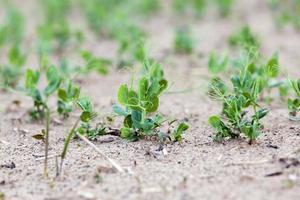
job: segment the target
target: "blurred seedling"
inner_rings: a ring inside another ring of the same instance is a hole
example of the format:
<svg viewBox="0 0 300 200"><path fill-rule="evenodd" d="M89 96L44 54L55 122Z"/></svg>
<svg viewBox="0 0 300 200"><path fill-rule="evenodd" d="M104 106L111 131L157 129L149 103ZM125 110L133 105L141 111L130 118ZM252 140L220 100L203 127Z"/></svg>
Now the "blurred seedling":
<svg viewBox="0 0 300 200"><path fill-rule="evenodd" d="M184 1L180 0L172 0L172 6L175 12L183 13L187 13L190 11L192 11L197 17L202 16L205 10L207 5L207 1L205 0L188 0Z"/></svg>
<svg viewBox="0 0 300 200"><path fill-rule="evenodd" d="M265 117L270 110L262 108L259 109L258 99L264 89L262 85L263 81L260 77L253 76L249 70L249 64L237 75L233 75L231 79L232 86L233 88L233 92L225 91L217 84L209 86L214 91L209 95L215 100L222 102L223 106L222 111L220 115L211 116L209 119L209 123L217 132L214 137L214 141L220 141L226 138L238 138L242 132L248 138L251 145L261 133L261 129L263 128L263 124L261 123L261 119Z"/></svg>
<svg viewBox="0 0 300 200"><path fill-rule="evenodd" d="M235 2L233 1L235 0L215 0L216 3L219 10L220 15L223 16L228 16L230 13Z"/></svg>
<svg viewBox="0 0 300 200"><path fill-rule="evenodd" d="M54 52L61 57L66 48L73 42L77 46L81 44L83 40L83 36L82 32L78 31L73 31L70 26L67 18L71 8L71 1L67 0L63 1L59 0L47 0L41 2L42 9L44 14L44 18L41 24L39 25L38 29L39 43L38 41L39 51L45 53L50 52Z"/></svg>
<svg viewBox="0 0 300 200"><path fill-rule="evenodd" d="M113 108L114 112L118 115L124 117L123 126L121 129L121 137L130 141L136 141L143 138L147 137L156 136L162 140L169 135L168 134L160 132L159 128L165 121L161 115L157 113L159 106L159 96L164 92L168 85L167 81L164 77L164 73L162 67L157 63L151 63L146 60L143 66L144 73L142 77L138 80L137 88L134 88L133 82L129 88L127 84L121 85L118 91L118 101L121 105L114 105ZM181 123L178 128L173 131L173 137L175 141L181 140L183 132L189 127L185 124Z"/></svg>
<svg viewBox="0 0 300 200"><path fill-rule="evenodd" d="M6 10L6 14L4 24L0 25L0 47L4 45L5 44L9 44L14 45L18 44L22 41L23 37L24 29L24 18L20 12L20 11L13 7L9 6L8 6Z"/></svg>
<svg viewBox="0 0 300 200"><path fill-rule="evenodd" d="M8 56L8 60L7 64L0 65L0 84L5 88L15 88L17 85L23 74L23 68L22 68L25 63L26 59L26 55L24 54L19 46L15 45L9 49Z"/></svg>
<svg viewBox="0 0 300 200"><path fill-rule="evenodd" d="M175 33L174 46L175 52L178 53L191 54L193 51L195 43L194 39L192 36L190 29L185 27L180 27L182 28L178 28Z"/></svg>
<svg viewBox="0 0 300 200"><path fill-rule="evenodd" d="M226 53L220 54L222 55L218 55L214 52L211 52L210 55L208 63L208 69L211 74L215 76L223 72L227 69L229 62L229 58L227 54Z"/></svg>
<svg viewBox="0 0 300 200"><path fill-rule="evenodd" d="M57 112L65 118L69 117L69 114L72 112L73 108L74 101L79 98L80 92L80 88L73 85L72 81L71 80L67 80L66 82L65 80L64 86L59 88L58 91L57 111Z"/></svg>
<svg viewBox="0 0 300 200"><path fill-rule="evenodd" d="M291 121L292 120L300 120L298 117L297 119L297 113L299 112L300 108L300 79L296 80L290 80L290 83L293 90L296 95L296 98L289 98L288 101L288 107Z"/></svg>
<svg viewBox="0 0 300 200"><path fill-rule="evenodd" d="M144 41L146 37L145 33L138 27L134 25L128 25L128 27L123 28L119 30L118 31L117 35L115 36L119 44L118 55L119 64L120 63L126 63L130 64L136 61L140 63L144 62L146 52L145 51ZM119 66L122 67L124 66Z"/></svg>
<svg viewBox="0 0 300 200"><path fill-rule="evenodd" d="M108 68L112 65L112 61L104 58L96 57L90 52L88 51L82 51L81 54L82 58L83 58L85 63L84 66L80 67L80 73L86 74L94 71L95 72L99 73L97 74L105 75L107 74L109 70Z"/></svg>
<svg viewBox="0 0 300 200"><path fill-rule="evenodd" d="M257 49L260 47L260 43L258 37L252 31L249 26L243 26L239 31L233 34L229 37L229 45L233 47L236 47L248 50L253 49Z"/></svg>
<svg viewBox="0 0 300 200"><path fill-rule="evenodd" d="M275 17L274 18L276 23L279 28L281 28L289 24L290 24L296 28L298 31L300 28L300 1L298 0L287 0L283 1L277 0L270 0L268 1L269 5L273 11Z"/></svg>

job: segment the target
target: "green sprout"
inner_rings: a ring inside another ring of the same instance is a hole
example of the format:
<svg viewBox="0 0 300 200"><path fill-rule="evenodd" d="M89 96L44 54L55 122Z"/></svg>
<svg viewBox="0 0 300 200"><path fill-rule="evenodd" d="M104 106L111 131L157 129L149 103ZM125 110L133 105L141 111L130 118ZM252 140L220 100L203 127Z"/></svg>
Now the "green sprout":
<svg viewBox="0 0 300 200"><path fill-rule="evenodd" d="M58 91L57 112L65 118L69 117L69 114L72 112L73 108L73 104L75 100L79 98L80 92L80 88L73 85L72 81L71 80L67 80L63 87L59 87Z"/></svg>
<svg viewBox="0 0 300 200"><path fill-rule="evenodd" d="M174 46L175 52L180 53L190 54L193 52L194 46L194 40L189 29L183 27L176 30L176 32L174 42Z"/></svg>
<svg viewBox="0 0 300 200"><path fill-rule="evenodd" d="M30 112L30 115L33 120L43 119L45 117L45 113L49 110L47 103L48 98L55 92L57 91L61 83L62 79L58 74L59 74L57 69L55 66L51 66L47 68L46 74L47 82L47 86L42 91L38 89L38 84L40 79L41 71L34 70L30 69L27 69L26 73L25 82L25 94L33 99L34 107Z"/></svg>
<svg viewBox="0 0 300 200"><path fill-rule="evenodd" d="M276 0L269 0L268 2L273 12L275 17L274 18L276 23L279 28L281 28L289 24L290 24L296 28L298 31L300 28L300 1L298 0L288 0L284 1Z"/></svg>
<svg viewBox="0 0 300 200"><path fill-rule="evenodd" d="M217 132L214 138L216 141L220 141L226 138L234 138L239 137L242 132L249 140L249 144L253 143L260 134L263 127L261 119L265 117L269 111L264 108L260 108L258 101L262 93L265 88L264 81L262 77L253 75L251 71L251 64L248 64L245 68L241 70L239 74L233 75L231 79L231 83L233 88L232 92L223 89L223 87L229 88L223 83L219 80L211 83L210 87L212 91L209 95L214 99L220 101L223 105L222 111L220 115L211 116L209 119L209 123Z"/></svg>
<svg viewBox="0 0 300 200"><path fill-rule="evenodd" d="M139 79L137 88L134 88L132 84L129 88L127 84L121 85L118 91L118 100L121 105L114 105L113 108L114 112L118 115L124 117L123 126L121 129L121 137L126 139L130 141L135 141L144 138L148 136L155 136L166 135L161 133L158 129L165 121L160 114L156 113L159 107L159 96L164 92L168 85L167 81L164 77L164 73L161 66L157 63L150 63L149 61L145 61L143 66L145 74ZM187 129L187 125L182 124L173 132L174 140L181 140L181 136L183 132Z"/></svg>
<svg viewBox="0 0 300 200"><path fill-rule="evenodd" d="M93 71L97 72L99 74L106 75L108 72L108 68L112 63L110 60L103 58L94 57L92 53L88 51L83 51L82 50L81 55L85 62L84 66L79 69L80 71L80 73L85 73L83 74L89 73Z"/></svg>
<svg viewBox="0 0 300 200"><path fill-rule="evenodd" d="M234 3L234 0L215 0L219 10L221 16L228 16L230 14L232 7Z"/></svg>
<svg viewBox="0 0 300 200"><path fill-rule="evenodd" d="M0 25L0 47L5 44L14 44L12 45L18 44L22 41L23 37L24 29L24 18L20 12L20 11L15 8L11 7L8 7L6 11L5 21L3 25Z"/></svg>
<svg viewBox="0 0 300 200"><path fill-rule="evenodd" d="M41 71L36 71L31 69L27 69L26 74L25 83L25 87L24 91L26 95L32 97L34 104L34 108L30 112L31 118L35 120L40 119L45 119L46 121L45 130L42 131L45 137L45 153L44 174L47 178L48 174L48 160L49 138L49 129L51 118L50 109L48 105L48 99L51 95L57 91L59 87L62 80L58 73L58 72L55 66L51 66L47 68L46 74L47 82L47 86L42 90L38 90L38 84L40 79Z"/></svg>
<svg viewBox="0 0 300 200"><path fill-rule="evenodd" d="M71 129L68 133L65 140L63 150L61 156L61 161L60 165L59 174L61 173L63 166L64 161L66 157L68 148L71 141L76 135L76 134L87 135L89 139L93 139L98 133L105 133L104 129L100 131L98 128L94 129L91 129L89 123L95 118L97 114L93 111L91 101L86 97L79 97L79 95L76 95L76 97L71 99L70 102L75 107L79 109L81 113L79 117L74 124ZM79 127L80 128L77 128L79 124L80 123L81 123Z"/></svg>
<svg viewBox="0 0 300 200"><path fill-rule="evenodd" d="M186 12L192 10L197 16L201 16L204 12L207 5L207 4L206 0L188 0L184 1L178 0L172 0L172 5L175 11L178 12Z"/></svg>
<svg viewBox="0 0 300 200"><path fill-rule="evenodd" d="M229 37L229 42L230 46L235 47L237 47L249 50L250 49L258 49L260 45L260 43L257 36L253 34L253 33L249 26L244 26L236 33L235 33Z"/></svg>
<svg viewBox="0 0 300 200"><path fill-rule="evenodd" d="M225 71L226 70L229 63L229 58L227 54L218 55L214 52L211 52L208 63L208 69L210 73L216 75Z"/></svg>
<svg viewBox="0 0 300 200"><path fill-rule="evenodd" d="M300 79L296 80L290 80L290 84L292 88L296 95L296 98L293 99L291 98L288 99L288 106L290 117L290 119L295 120L297 120L296 116L300 109Z"/></svg>
<svg viewBox="0 0 300 200"><path fill-rule="evenodd" d="M67 0L66 1L54 0L47 0L41 2L42 9L44 14L43 22L38 26L38 34L39 40L38 42L39 54L46 54L54 52L61 57L64 52L69 45L73 42L77 45L81 44L83 40L83 34L79 31L73 31L70 26L67 18L71 8L71 1Z"/></svg>
<svg viewBox="0 0 300 200"><path fill-rule="evenodd" d="M213 85L218 87L222 92L228 89L226 85L221 81L223 77L222 76L223 72L237 74L247 66L249 73L254 77L259 77L261 80L261 87L264 88L261 95L260 100L264 100L269 103L274 99L271 95L274 89L278 89L278 92L281 99L283 99L287 96L288 92L288 85L286 80L280 79L280 67L277 53L274 53L269 59L265 61L261 54L255 49L248 50L243 50L239 57L231 62L226 54L217 55L216 53L212 52L209 59L208 64L208 70L212 76L209 86ZM213 88L209 88L209 94L214 92ZM228 67L230 63L232 67Z"/></svg>
<svg viewBox="0 0 300 200"><path fill-rule="evenodd" d="M22 68L24 64L26 59L26 55L24 54L19 46L15 45L9 49L8 56L8 63L0 66L0 77L1 79L0 84L5 88L15 88L23 74L23 70Z"/></svg>

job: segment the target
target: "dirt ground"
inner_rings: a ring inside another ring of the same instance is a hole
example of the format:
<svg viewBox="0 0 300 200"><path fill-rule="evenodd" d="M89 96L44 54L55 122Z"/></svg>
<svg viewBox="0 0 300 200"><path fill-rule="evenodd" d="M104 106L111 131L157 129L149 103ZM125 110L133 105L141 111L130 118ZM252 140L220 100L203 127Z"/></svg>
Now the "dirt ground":
<svg viewBox="0 0 300 200"><path fill-rule="evenodd" d="M262 52L268 57L278 50L284 75L295 77L300 76L300 33L288 27L280 31L274 26L271 13L263 1L257 0L247 1L238 1L235 14L227 19L221 19L214 14L207 15L201 20L191 19L187 21L175 18L165 13L160 13L143 23L150 37L148 44L152 56L161 61L167 72L167 77L173 84L168 93L162 97L160 113L182 120L187 119L190 125L183 142L166 145L167 155L152 155L159 146L156 141L127 142L117 137L105 136L92 143L130 172L125 174L105 172L104 167L109 165L89 146L79 140L72 141L65 164L63 177L56 179L43 179L43 160L38 156L43 155L44 144L33 139L32 135L37 133L43 128L42 124L27 122L26 111L32 106L30 100L18 94L0 92L0 165L15 163L15 169L0 167L0 190L8 200L43 199L143 199L178 199L182 200L199 199L246 200L261 199L295 200L300 199L300 167L288 167L278 158L285 158L292 152L300 148L300 123L289 121L286 103L277 101L271 104L271 112L266 118L264 132L254 145L249 145L245 138L218 143L212 142L213 131L207 123L208 116L220 112L220 106L206 97L207 58L211 50L219 51L228 50L227 37L244 23L248 23L259 36L262 42ZM111 106L116 100L116 93L120 84L129 81L129 71L118 71L113 69L108 76L89 75L81 84L82 92L90 96L95 104L95 110L100 113L99 120L104 120L112 111ZM172 49L174 28L180 24L190 24L194 34L197 38L196 53L191 56L168 54ZM59 124L52 122L50 133L50 156L61 152L64 138L76 116L70 119ZM89 39L84 46L96 54L113 57L117 47L113 41L101 40L96 43ZM55 159L50 159L51 178L55 171ZM15 107L11 103L15 100L21 100L21 107ZM266 177L267 174L282 172L276 176ZM30 15L30 11L24 9L25 14Z"/></svg>

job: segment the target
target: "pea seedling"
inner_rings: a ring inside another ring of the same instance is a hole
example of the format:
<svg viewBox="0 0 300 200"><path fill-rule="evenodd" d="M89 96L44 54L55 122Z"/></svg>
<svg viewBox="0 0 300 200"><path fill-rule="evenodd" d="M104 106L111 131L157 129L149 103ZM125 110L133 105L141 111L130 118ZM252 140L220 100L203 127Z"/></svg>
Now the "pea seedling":
<svg viewBox="0 0 300 200"><path fill-rule="evenodd" d="M258 98L261 93L263 89L261 77L257 77L253 76L249 70L250 65L249 65L244 69L237 75L235 75L231 78L231 82L234 89L232 93L225 93L228 91L221 91L219 85L213 85L209 86L214 90L211 94L213 98L222 102L223 106L221 115L217 116L211 116L209 119L209 123L217 132L214 138L216 141L220 141L225 138L234 138L239 137L241 133L245 134L249 139L249 144L253 143L260 134L263 126L260 120L268 114L268 110L263 108L258 110ZM249 114L249 108L252 111Z"/></svg>
<svg viewBox="0 0 300 200"><path fill-rule="evenodd" d="M106 75L108 72L108 67L112 64L110 60L107 59L94 57L91 52L87 51L82 51L81 54L85 62L84 66L79 69L81 73L85 73L83 74L89 73L93 71L97 72L99 74Z"/></svg>
<svg viewBox="0 0 300 200"><path fill-rule="evenodd" d="M121 85L118 91L118 100L121 105L114 105L113 108L114 112L120 116L124 116L123 126L121 129L121 137L126 139L130 141L135 141L139 139L145 138L147 136L158 136L162 135L157 129L166 121L161 118L163 117L155 112L158 110L159 104L159 96L164 92L167 87L168 83L164 77L164 73L160 65L156 63L150 63L149 61L145 61L143 66L145 74L139 79L138 83L138 87L135 89L132 84L129 88L127 84ZM174 139L180 141L182 133L189 127L185 124L181 124L173 133ZM156 114L153 116L154 112Z"/></svg>
<svg viewBox="0 0 300 200"><path fill-rule="evenodd" d="M58 113L64 117L65 118L69 117L69 114L72 112L73 108L73 104L75 100L79 98L80 92L80 91L79 87L74 86L72 82L73 81L67 80L63 87L60 87L58 90L58 94L57 109Z"/></svg>
<svg viewBox="0 0 300 200"><path fill-rule="evenodd" d="M208 71L212 74L211 85L218 86L221 91L225 90L226 87L221 80L221 73L224 72L236 74L246 66L253 77L259 77L261 80L261 87L264 89L260 98L270 103L272 99L271 95L271 91L276 88L278 88L281 99L287 95L288 89L286 85L286 81L279 79L280 72L279 67L278 54L276 53L271 56L266 62L256 49L251 49L249 50L243 50L241 55L238 59L234 59L232 63L232 67L230 68L226 67L230 64L229 61L229 57L224 54L218 57L215 53L211 53L208 64ZM215 92L211 87L208 92ZM267 93L267 95L264 94Z"/></svg>
<svg viewBox="0 0 300 200"><path fill-rule="evenodd" d="M67 0L66 1L54 0L47 0L42 2L42 8L45 15L42 23L38 28L39 43L38 43L40 51L44 52L55 52L58 56L62 56L64 51L69 45L73 40L77 45L82 43L83 38L83 34L79 31L72 31L67 19L68 14L70 10L71 5L71 1Z"/></svg>
<svg viewBox="0 0 300 200"><path fill-rule="evenodd" d="M222 17L223 16L228 16L230 14L232 7L234 3L234 0L215 0L218 7L219 11Z"/></svg>
<svg viewBox="0 0 300 200"><path fill-rule="evenodd" d="M48 159L49 137L49 129L51 117L50 114L50 110L47 101L50 96L55 92L56 92L60 85L62 79L58 74L57 68L53 66L48 67L46 72L47 84L43 91L38 89L38 84L40 79L41 71L35 71L31 69L27 69L26 73L25 86L24 90L26 95L30 96L33 100L34 104L34 108L30 112L31 118L36 120L46 118L46 127L44 131L45 139L45 155L44 176L49 176L47 171L48 167Z"/></svg>
<svg viewBox="0 0 300 200"><path fill-rule="evenodd" d="M173 7L176 12L183 12L191 10L199 17L200 16L203 14L207 5L207 4L206 0L189 0L185 1L177 0L173 0L172 3Z"/></svg>
<svg viewBox="0 0 300 200"><path fill-rule="evenodd" d="M183 27L178 29L177 29L175 33L174 46L175 52L180 53L190 54L193 52L194 46L194 38L193 40L190 30L187 28Z"/></svg>
<svg viewBox="0 0 300 200"><path fill-rule="evenodd" d="M288 99L288 106L290 117L290 119L295 120L299 120L296 118L298 111L299 113L300 107L300 79L296 80L290 80L290 85L291 83L292 88L296 95L296 98L293 99L291 98Z"/></svg>
<svg viewBox="0 0 300 200"><path fill-rule="evenodd" d="M259 48L260 44L260 43L256 35L253 34L252 31L249 26L243 26L238 32L234 34L229 37L229 45L233 47L238 47L246 49L255 49Z"/></svg>
<svg viewBox="0 0 300 200"><path fill-rule="evenodd" d="M5 44L11 44L15 45L20 43L23 38L24 28L24 19L21 13L17 9L12 7L8 7L7 10L4 23L1 27L0 25L0 47Z"/></svg>
<svg viewBox="0 0 300 200"><path fill-rule="evenodd" d="M276 0L269 0L269 4L275 16L275 20L278 27L281 28L286 25L290 24L293 25L298 31L300 28L300 1L296 0L288 0L284 1Z"/></svg>
<svg viewBox="0 0 300 200"><path fill-rule="evenodd" d="M227 54L223 54L219 56L214 52L211 52L208 63L208 69L211 74L216 75L225 71L226 70L229 63L229 58Z"/></svg>
<svg viewBox="0 0 300 200"><path fill-rule="evenodd" d="M79 118L78 118L69 132L65 140L64 147L61 155L60 172L62 171L63 164L65 157L66 157L68 148L72 138L74 138L75 134L80 134L84 135L89 133L89 130L85 129L87 124L89 128L89 125L90 121L96 117L96 113L92 110L92 104L88 98L86 97L79 97L79 94L71 100L70 103L80 109L81 113ZM77 127L80 122L81 124L79 128L77 128ZM83 126L84 123L84 128Z"/></svg>
<svg viewBox="0 0 300 200"><path fill-rule="evenodd" d="M22 68L25 62L26 58L25 54L21 51L20 47L16 45L15 45L10 48L10 49L8 53L8 63L5 65L0 66L0 84L5 88L15 88L17 85L23 73L23 72Z"/></svg>

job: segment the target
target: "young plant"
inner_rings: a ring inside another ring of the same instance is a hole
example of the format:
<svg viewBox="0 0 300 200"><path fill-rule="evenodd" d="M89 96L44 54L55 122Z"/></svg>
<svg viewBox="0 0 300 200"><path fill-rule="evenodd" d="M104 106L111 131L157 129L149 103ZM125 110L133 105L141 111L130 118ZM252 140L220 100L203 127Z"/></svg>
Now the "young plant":
<svg viewBox="0 0 300 200"><path fill-rule="evenodd" d="M174 46L175 52L179 53L190 54L193 52L194 46L194 40L189 29L187 28L182 27L182 28L177 29L175 33Z"/></svg>
<svg viewBox="0 0 300 200"><path fill-rule="evenodd" d="M161 66L156 63L151 63L148 61L144 61L144 75L139 79L137 88L134 88L132 84L129 88L127 84L125 84L120 86L118 93L118 100L121 105L114 105L113 109L116 114L124 117L123 126L121 129L121 137L126 139L130 141L135 141L144 138L148 136L157 136L166 135L161 133L158 129L165 121L162 116L156 113L159 107L159 96L164 92L167 87L168 83L164 77L164 73ZM173 132L174 140L180 140L183 132L188 128L186 124L182 124Z"/></svg>
<svg viewBox="0 0 300 200"><path fill-rule="evenodd" d="M275 17L274 18L276 23L279 28L281 28L289 24L290 24L296 28L298 31L300 28L300 1L298 0L288 0L284 1L276 0L269 0L269 4L273 12Z"/></svg>
<svg viewBox="0 0 300 200"><path fill-rule="evenodd" d="M64 85L64 87L60 87L58 90L58 91L57 112L65 118L69 117L69 114L72 112L73 108L73 104L75 100L79 98L80 92L80 88L73 85L72 81L71 80L67 80Z"/></svg>
<svg viewBox="0 0 300 200"><path fill-rule="evenodd" d="M215 0L218 7L219 11L222 17L223 16L228 16L230 14L232 7L234 3L234 0Z"/></svg>
<svg viewBox="0 0 300 200"><path fill-rule="evenodd" d="M55 92L56 92L60 85L62 79L58 74L56 67L52 66L47 68L46 74L47 82L47 86L42 91L38 89L38 84L40 79L41 71L35 71L31 69L27 69L26 73L25 86L24 90L26 95L32 97L34 104L34 108L30 111L30 115L32 119L45 119L46 123L44 132L45 138L45 153L44 174L47 178L48 174L48 160L49 138L49 129L51 118L50 113L50 109L47 101L50 96Z"/></svg>
<svg viewBox="0 0 300 200"><path fill-rule="evenodd" d="M59 74L56 67L55 66L51 66L47 68L46 74L47 82L47 86L42 91L38 89L38 85L40 78L41 72L44 72L42 71L35 71L31 69L27 69L26 73L25 82L25 94L33 99L34 107L30 112L30 115L33 120L44 119L46 113L49 109L47 103L48 98L55 92L56 92L60 85L62 79L61 78L58 74Z"/></svg>
<svg viewBox="0 0 300 200"><path fill-rule="evenodd" d="M80 126L76 129L76 133L87 136L90 139L95 139L97 136L106 135L106 127L101 124L97 124L96 127L92 127L90 123L97 115L97 113L93 111L93 109L92 104L88 98L84 97L80 98L79 98L76 103L78 107L82 110L82 113L80 117L81 122Z"/></svg>
<svg viewBox="0 0 300 200"><path fill-rule="evenodd" d="M210 73L216 76L216 75L225 71L226 70L229 63L229 58L227 54L223 54L219 56L214 52L211 52L208 63L208 69Z"/></svg>
<svg viewBox="0 0 300 200"><path fill-rule="evenodd" d="M258 49L260 45L260 43L257 36L253 34L253 33L249 26L244 26L236 33L235 33L229 37L229 45L233 47L237 47L248 50L254 49Z"/></svg>
<svg viewBox="0 0 300 200"><path fill-rule="evenodd" d="M270 103L274 99L271 95L274 89L279 89L279 94L282 99L287 95L288 89L287 84L285 80L279 79L280 73L280 68L277 53L273 54L272 57L265 61L265 60L257 50L253 49L241 51L243 52L237 59L233 59L232 66L231 68L228 67L229 63L229 58L225 55L218 56L214 53L212 53L209 59L208 66L209 71L212 75L211 81L213 86L217 84L223 89L227 88L222 83L221 79L226 77L221 76L223 72L237 74L246 66L253 77L258 77L262 80L261 85L264 89L260 100L264 100ZM213 91L210 87L210 92Z"/></svg>
<svg viewBox="0 0 300 200"><path fill-rule="evenodd" d="M288 99L288 107L289 111L290 119L294 120L298 120L296 116L300 109L300 79L296 80L290 80L290 84L292 88L296 95L296 98L293 99L291 98Z"/></svg>
<svg viewBox="0 0 300 200"><path fill-rule="evenodd" d="M128 63L130 64L136 61L140 63L144 62L146 51L145 53L144 42L146 35L138 26L133 25L129 25L121 28L118 28L117 34L115 36L119 44L118 55L119 65L122 65L119 63ZM122 67L124 66L119 66Z"/></svg>
<svg viewBox="0 0 300 200"><path fill-rule="evenodd" d="M15 88L17 85L23 73L23 72L22 68L25 62L26 58L25 54L21 51L20 47L16 45L15 45L10 48L10 49L8 53L8 63L0 66L0 84L5 88Z"/></svg>
<svg viewBox="0 0 300 200"><path fill-rule="evenodd" d="M80 71L80 73L85 73L83 74L89 73L93 71L97 72L98 74L105 75L108 73L108 68L112 63L111 61L107 59L94 57L91 52L87 51L82 51L81 54L85 62L84 66L79 69Z"/></svg>
<svg viewBox="0 0 300 200"><path fill-rule="evenodd" d="M5 44L10 44L15 45L19 44L22 40L23 39L24 27L24 18L20 12L20 11L15 8L8 6L6 10L6 12L5 21L3 25L0 25L0 47Z"/></svg>
<svg viewBox="0 0 300 200"><path fill-rule="evenodd" d="M249 138L249 144L253 143L260 134L263 126L260 120L268 114L268 110L263 108L259 109L258 99L261 94L262 90L264 89L262 84L263 80L259 77L253 76L249 70L249 64L246 68L241 71L238 75L235 75L231 78L231 82L233 87L233 92L229 93L220 89L219 85L213 85L209 86L214 90L211 96L213 99L221 101L223 105L222 111L220 115L212 116L209 119L209 123L217 132L214 138L216 141L220 141L226 138L234 138L239 137L242 132L245 136Z"/></svg>
<svg viewBox="0 0 300 200"><path fill-rule="evenodd" d="M44 17L42 22L38 28L38 34L39 38L38 45L40 53L45 53L54 52L61 57L65 50L72 42L76 44L75 47L82 43L83 39L83 34L79 31L73 31L70 26L67 18L70 11L71 5L71 1L67 0L62 1L60 0L46 0L42 2L41 7L43 11Z"/></svg>
<svg viewBox="0 0 300 200"><path fill-rule="evenodd" d="M205 0L189 0L185 1L179 0L172 0L172 5L175 11L178 12L186 12L192 10L198 17L202 15L204 12L207 5L207 1Z"/></svg>
<svg viewBox="0 0 300 200"><path fill-rule="evenodd" d="M61 173L63 166L64 161L66 157L68 148L71 141L74 137L77 134L86 135L84 134L89 133L86 129L82 127L84 123L84 125L85 125L89 124L91 120L95 118L96 114L92 109L92 104L88 98L86 97L79 97L79 93L77 93L76 97L72 98L69 103L72 103L72 105L77 107L80 111L81 113L79 117L74 124L67 136L64 143L64 147L61 156L61 161L60 165L59 174ZM77 128L77 127L80 122L81 124L79 128Z"/></svg>

